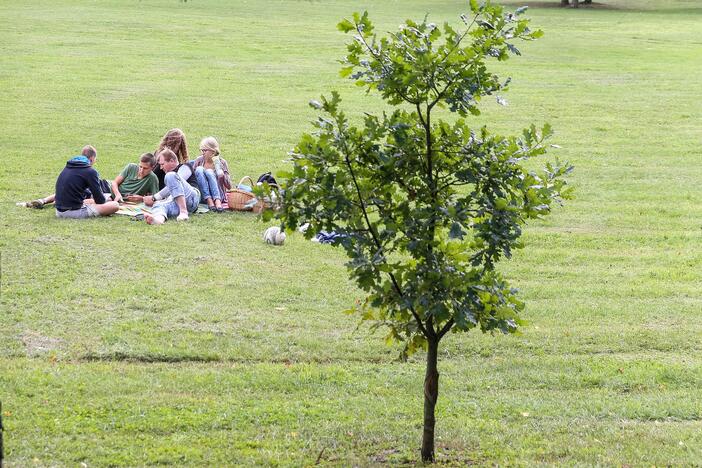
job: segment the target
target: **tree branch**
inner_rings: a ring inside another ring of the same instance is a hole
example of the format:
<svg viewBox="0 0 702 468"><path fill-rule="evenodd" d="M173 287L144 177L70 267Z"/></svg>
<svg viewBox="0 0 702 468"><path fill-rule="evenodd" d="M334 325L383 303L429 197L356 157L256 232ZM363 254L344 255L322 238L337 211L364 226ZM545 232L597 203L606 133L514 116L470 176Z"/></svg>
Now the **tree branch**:
<svg viewBox="0 0 702 468"><path fill-rule="evenodd" d="M455 51L468 34L473 26L476 22L480 14L475 14L471 23L467 27L465 31L459 38L453 46L439 62L438 61L437 67L441 66L446 59ZM448 89L455 81L455 77L447 82L447 83L443 90L440 93L434 84L433 75L432 76L432 86L437 94L435 98L428 106L429 109L433 108L439 101L443 98L444 94Z"/></svg>
<svg viewBox="0 0 702 468"><path fill-rule="evenodd" d="M354 185L361 207L364 219L373 240L379 251L383 252L383 247L378 238L377 234L373 228L369 218L361 191L354 171L350 159L350 153L345 139L342 137L342 142L344 150L344 156L345 162L353 181ZM427 331L413 306L409 306L410 310L417 323L418 326L424 335L427 336ZM402 290L392 272L387 272L390 278L394 288L400 297L401 298L405 297ZM337 121L337 127L339 124L337 119Z"/></svg>
<svg viewBox="0 0 702 468"><path fill-rule="evenodd" d="M427 319L426 328L429 332L429 335L424 334L429 338L436 338L437 334L434 328L433 319L434 319L433 315L429 315Z"/></svg>
<svg viewBox="0 0 702 468"><path fill-rule="evenodd" d="M427 125L422 112L421 107L419 103L417 103L415 104L420 121L422 125L425 129L426 130Z"/></svg>
<svg viewBox="0 0 702 468"><path fill-rule="evenodd" d="M442 339L445 334L451 329L454 323L455 323L453 318L452 318L443 326L438 335L439 339Z"/></svg>
<svg viewBox="0 0 702 468"><path fill-rule="evenodd" d="M359 29L359 25L356 23L356 29L359 34L358 38L359 37L364 45L372 56L380 63L384 70L384 71L389 72L388 68L383 61L381 56L375 53L371 46L366 41L362 31ZM415 104L418 103L412 100L400 90L396 89L397 93L407 102L411 104Z"/></svg>
<svg viewBox="0 0 702 468"><path fill-rule="evenodd" d="M453 53L470 31L473 26L476 22L479 14L475 14L472 21L468 26L466 30L459 38L454 45L439 62L439 66L441 64Z"/></svg>
<svg viewBox="0 0 702 468"><path fill-rule="evenodd" d="M429 222L429 228L431 239L427 248L427 259L431 260L434 267L436 262L433 253L432 243L436 236L436 217L435 213L438 208L438 197L436 184L434 178L433 158L432 149L431 122L431 110L428 106L427 111L426 118L423 122L425 133L426 157L427 161L426 174L428 178L428 183L430 191L430 200L432 211ZM420 110L418 105L418 112Z"/></svg>

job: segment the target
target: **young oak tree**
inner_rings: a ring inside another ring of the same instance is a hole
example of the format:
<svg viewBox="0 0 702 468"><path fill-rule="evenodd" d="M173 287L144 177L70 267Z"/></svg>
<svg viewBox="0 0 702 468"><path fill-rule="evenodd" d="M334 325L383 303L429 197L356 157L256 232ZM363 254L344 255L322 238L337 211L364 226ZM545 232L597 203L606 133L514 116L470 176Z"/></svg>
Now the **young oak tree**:
<svg viewBox="0 0 702 468"><path fill-rule="evenodd" d="M426 21L406 21L397 32L378 39L367 13L339 22L340 31L355 33L340 73L368 91L377 92L393 108L379 116L366 113L361 126L352 125L342 110L338 92L309 104L323 113L314 123L315 134L304 134L292 154L292 171L283 174L284 201L278 216L288 231L309 222L306 238L321 230L339 233L335 244L346 249L349 275L367 295L355 308L364 320L388 329L387 339L404 342L404 356L426 348L426 373L424 383L424 425L421 455L423 461L434 461L435 407L439 391L438 355L439 343L448 332L462 332L477 328L484 332L514 333L520 324L519 314L525 306L496 268L499 260L510 257L513 249L518 247L522 224L545 215L570 192L563 178L572 169L568 164L548 163L540 173L526 169L523 163L545 153L545 140L552 134L548 124L539 129L532 125L518 137L493 135L485 127L471 129L463 118L479 114L478 104L483 97L505 90L508 83L486 69L488 60L505 60L512 54L521 55L514 42L538 38L542 32L529 30L523 7L509 13L499 6L470 0L471 15L461 15L463 23L457 30L447 23L441 27ZM436 118L438 108L447 116L458 115L450 121Z"/></svg>

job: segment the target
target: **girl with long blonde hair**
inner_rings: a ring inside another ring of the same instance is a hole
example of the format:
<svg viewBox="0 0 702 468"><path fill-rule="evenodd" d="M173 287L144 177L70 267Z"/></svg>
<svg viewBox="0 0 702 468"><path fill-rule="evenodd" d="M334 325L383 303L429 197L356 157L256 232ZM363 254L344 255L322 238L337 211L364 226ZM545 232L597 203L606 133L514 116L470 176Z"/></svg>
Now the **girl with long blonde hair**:
<svg viewBox="0 0 702 468"><path fill-rule="evenodd" d="M218 141L213 137L206 137L200 143L199 147L201 154L193 163L193 167L198 186L202 196L202 200L207 204L209 208L219 212L223 211L222 203L227 202L227 190L231 188L231 181L227 161L220 156L220 150Z"/></svg>

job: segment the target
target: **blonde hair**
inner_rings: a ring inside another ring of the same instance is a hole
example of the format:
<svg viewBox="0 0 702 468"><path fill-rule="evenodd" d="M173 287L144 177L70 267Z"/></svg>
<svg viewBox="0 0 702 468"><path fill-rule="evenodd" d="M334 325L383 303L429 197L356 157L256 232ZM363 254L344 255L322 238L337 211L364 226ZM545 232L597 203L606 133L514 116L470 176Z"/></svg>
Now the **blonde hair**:
<svg viewBox="0 0 702 468"><path fill-rule="evenodd" d="M154 154L158 155L163 149L168 148L176 154L179 163L185 163L189 160L187 148L187 143L185 135L182 130L175 128L168 131L162 138L158 148L154 153Z"/></svg>
<svg viewBox="0 0 702 468"><path fill-rule="evenodd" d="M215 155L219 155L220 151L219 144L216 138L210 136L203 139L200 143L200 149L204 148L209 149L215 152Z"/></svg>

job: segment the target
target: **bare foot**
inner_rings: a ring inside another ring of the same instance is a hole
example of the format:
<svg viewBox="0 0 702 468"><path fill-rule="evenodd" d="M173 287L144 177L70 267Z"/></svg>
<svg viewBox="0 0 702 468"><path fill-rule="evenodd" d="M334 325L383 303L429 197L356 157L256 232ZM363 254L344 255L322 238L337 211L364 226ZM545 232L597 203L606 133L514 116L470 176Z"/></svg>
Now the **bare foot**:
<svg viewBox="0 0 702 468"><path fill-rule="evenodd" d="M178 215L176 219L178 221L186 221L190 218L189 217L187 213L182 213Z"/></svg>
<svg viewBox="0 0 702 468"><path fill-rule="evenodd" d="M164 217L161 215L153 215L148 213L144 213L144 218L147 224L152 225L160 225L164 223L165 221Z"/></svg>
<svg viewBox="0 0 702 468"><path fill-rule="evenodd" d="M33 200L24 202L20 202L16 203L17 206L40 209L44 207L44 202L40 199L36 199L38 200Z"/></svg>

